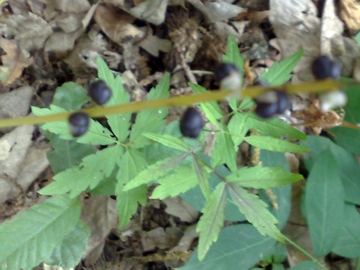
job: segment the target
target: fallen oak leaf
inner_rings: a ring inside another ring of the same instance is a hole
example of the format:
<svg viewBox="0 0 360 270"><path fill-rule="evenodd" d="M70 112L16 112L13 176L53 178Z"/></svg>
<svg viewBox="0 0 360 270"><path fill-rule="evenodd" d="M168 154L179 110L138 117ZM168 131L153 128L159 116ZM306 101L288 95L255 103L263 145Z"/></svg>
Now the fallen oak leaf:
<svg viewBox="0 0 360 270"><path fill-rule="evenodd" d="M2 58L3 67L2 71L6 73L2 76L2 81L4 85L8 85L12 83L21 76L23 69L29 66L33 63L33 59L28 52L24 50L15 42L2 38L0 40L0 47L7 53Z"/></svg>

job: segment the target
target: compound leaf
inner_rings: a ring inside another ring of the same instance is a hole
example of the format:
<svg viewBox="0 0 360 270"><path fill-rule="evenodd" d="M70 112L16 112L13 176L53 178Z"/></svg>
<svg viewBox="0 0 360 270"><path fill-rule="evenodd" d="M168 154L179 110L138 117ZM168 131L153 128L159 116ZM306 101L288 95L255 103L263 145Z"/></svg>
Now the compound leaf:
<svg viewBox="0 0 360 270"><path fill-rule="evenodd" d="M292 152L296 153L303 152L307 152L308 150L307 148L300 145L297 145L284 140L279 139L265 136L249 136L244 138L245 141L254 146L259 148L276 152Z"/></svg>
<svg viewBox="0 0 360 270"><path fill-rule="evenodd" d="M272 167L267 167L257 166L255 167L244 167L237 171L238 172L227 177L226 176L226 180L230 182L236 183L244 187L260 189L268 189L283 186L290 183L293 183L304 178L299 174L288 173L290 172L284 172L282 166Z"/></svg>
<svg viewBox="0 0 360 270"><path fill-rule="evenodd" d="M311 169L306 186L305 200L306 214L315 255L318 257L324 256L330 252L336 243L340 230L342 224L344 208L344 191L339 174L339 169L337 163L332 154L330 149L326 148L320 155L316 157L314 164Z"/></svg>
<svg viewBox="0 0 360 270"><path fill-rule="evenodd" d="M236 113L230 120L228 126L229 131L231 134L235 149L236 152L238 147L244 140L244 138L248 130L246 123L248 119L248 114Z"/></svg>
<svg viewBox="0 0 360 270"><path fill-rule="evenodd" d="M231 183L228 186L230 194L233 199L234 203L238 206L241 212L246 216L247 220L253 224L258 230L262 235L268 235L281 242L284 242L284 237L276 226L275 224L279 221L266 209L267 205L255 195L250 193L244 189Z"/></svg>
<svg viewBox="0 0 360 270"><path fill-rule="evenodd" d="M3 223L0 227L0 265L4 268L11 270L26 269L31 269L50 257L56 247L60 245L66 235L75 227L79 220L81 211L81 204L79 198L71 199L66 195L53 197L48 199L44 202L31 207L29 211L23 212L19 214L14 218Z"/></svg>
<svg viewBox="0 0 360 270"><path fill-rule="evenodd" d="M260 75L259 80L264 80L268 82L271 86L275 86L283 84L288 81L291 77L291 74L294 68L297 64L301 58L304 52L303 50L299 50L299 51L279 62L275 62L268 70L269 71L264 72Z"/></svg>
<svg viewBox="0 0 360 270"><path fill-rule="evenodd" d="M208 202L203 210L203 214L200 219L197 226L196 230L200 233L198 249L198 257L200 261L203 260L210 247L213 242L216 242L221 229L224 223L224 214L226 198L226 191L224 183L219 183L210 197Z"/></svg>

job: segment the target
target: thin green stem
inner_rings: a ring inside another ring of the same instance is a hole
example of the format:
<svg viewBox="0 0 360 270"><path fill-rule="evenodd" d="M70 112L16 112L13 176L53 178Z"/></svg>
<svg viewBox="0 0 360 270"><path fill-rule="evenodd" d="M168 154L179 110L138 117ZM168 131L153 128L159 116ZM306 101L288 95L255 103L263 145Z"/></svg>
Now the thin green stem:
<svg viewBox="0 0 360 270"><path fill-rule="evenodd" d="M234 92L229 90L223 90L219 91L208 91L204 93L191 95L144 101L108 107L95 107L81 110L93 118L101 117L108 115L140 111L148 109L153 109L180 106L187 106L196 103L210 101L222 100L234 94ZM322 92L329 91L343 87L353 85L360 85L358 82L319 81L315 82L293 85L284 85L275 87L279 89L282 89L290 94L302 92ZM0 128L7 127L11 127L23 125L28 125L41 124L50 122L63 121L67 120L69 116L72 112L63 112L65 113L54 114L36 117L13 118L0 120ZM268 87L255 86L251 87L248 87L240 91L239 98L250 97L255 97L266 91L273 89L274 87Z"/></svg>
<svg viewBox="0 0 360 270"><path fill-rule="evenodd" d="M357 261L356 270L360 270L360 258L358 258Z"/></svg>
<svg viewBox="0 0 360 270"><path fill-rule="evenodd" d="M284 237L286 241L287 242L293 246L305 255L320 267L321 269L326 270L327 270L327 268L313 256L309 253L294 242L285 236Z"/></svg>

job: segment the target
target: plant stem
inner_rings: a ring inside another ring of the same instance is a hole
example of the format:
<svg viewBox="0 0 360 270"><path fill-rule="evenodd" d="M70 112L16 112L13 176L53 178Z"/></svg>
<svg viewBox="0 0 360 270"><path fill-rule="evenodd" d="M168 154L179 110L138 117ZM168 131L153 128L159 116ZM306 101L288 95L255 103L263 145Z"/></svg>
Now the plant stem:
<svg viewBox="0 0 360 270"><path fill-rule="evenodd" d="M81 110L87 113L91 118L102 117L106 115L117 114L129 112L134 112L143 110L179 106L187 106L196 103L210 101L222 100L235 92L228 90L223 90L219 91L208 91L204 93L191 95L181 96L152 100L136 102L108 107L95 107ZM319 81L294 85L284 85L276 87L278 89L282 89L291 94L301 92L323 92L351 85L359 85L359 82L341 82L327 80L329 81ZM49 122L64 121L67 119L72 112L63 113L34 117L14 118L0 120L0 128L24 125L29 125L40 124ZM255 97L264 92L273 89L273 87L268 87L254 86L245 88L241 92L241 98L248 97Z"/></svg>
<svg viewBox="0 0 360 270"><path fill-rule="evenodd" d="M326 267L313 256L305 250L285 236L284 237L286 241L297 249L305 255L315 263L319 266L317 267L319 267L324 270L327 270Z"/></svg>
<svg viewBox="0 0 360 270"><path fill-rule="evenodd" d="M357 261L356 270L360 270L360 258L358 258Z"/></svg>

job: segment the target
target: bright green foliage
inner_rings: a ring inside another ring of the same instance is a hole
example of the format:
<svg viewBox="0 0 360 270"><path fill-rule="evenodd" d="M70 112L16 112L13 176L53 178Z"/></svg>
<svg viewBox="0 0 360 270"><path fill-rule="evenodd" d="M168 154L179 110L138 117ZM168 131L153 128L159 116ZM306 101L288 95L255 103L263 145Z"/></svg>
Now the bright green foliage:
<svg viewBox="0 0 360 270"><path fill-rule="evenodd" d="M144 184L147 184L163 177L168 173L178 166L189 154L187 153L182 155L168 158L160 161L147 167L146 169L142 171L138 174L127 184L125 186L123 190L129 190Z"/></svg>
<svg viewBox="0 0 360 270"><path fill-rule="evenodd" d="M190 189L196 186L197 182L197 176L194 171L191 167L184 167L179 168L165 178L161 178L158 182L160 185L155 188L152 194L151 198L156 199L164 199L168 197L174 197L189 190Z"/></svg>
<svg viewBox="0 0 360 270"><path fill-rule="evenodd" d="M7 221L0 226L0 265L9 270L27 269L31 269L50 257L53 252L62 242L65 236L70 233L79 221L81 209L80 201L78 198L72 199L65 195L62 195L51 198L40 204L33 206L29 211L23 212L11 220Z"/></svg>
<svg viewBox="0 0 360 270"><path fill-rule="evenodd" d="M52 165L52 170L54 173L58 173L67 169L71 167L79 164L83 158L89 155L94 154L94 147L87 145L78 143L73 140L64 140L60 139L59 135L47 132L44 132L46 137L49 141L54 150L47 153L47 157L49 161Z"/></svg>
<svg viewBox="0 0 360 270"><path fill-rule="evenodd" d="M244 70L244 57L240 55L239 49L236 41L234 37L230 35L228 38L228 40L226 50L226 54L222 56L222 58L223 62L227 63L231 63L236 65L239 70L242 71Z"/></svg>
<svg viewBox="0 0 360 270"><path fill-rule="evenodd" d="M80 165L68 169L54 176L55 181L39 191L39 193L44 195L59 194L63 194L70 191L70 196L73 197L77 196L83 192L88 188L92 189L96 187L105 177L109 177L115 167L116 162L115 158L110 159L106 158L110 156L116 157L121 155L122 151L121 145L104 149L92 155L85 157Z"/></svg>
<svg viewBox="0 0 360 270"><path fill-rule="evenodd" d="M73 82L67 82L62 85L56 89L56 92L53 98L53 100L52 104L56 106L60 107L66 110L77 110L81 108L88 100L88 97L85 92L82 86L79 85Z"/></svg>
<svg viewBox="0 0 360 270"><path fill-rule="evenodd" d="M213 242L216 242L221 229L224 223L224 214L226 198L226 187L224 183L219 183L215 190L211 195L208 202L203 210L203 214L200 219L197 226L197 230L200 234L198 249L199 261L203 260L210 247Z"/></svg>
<svg viewBox="0 0 360 270"><path fill-rule="evenodd" d="M331 151L328 147L319 155L316 158L307 181L305 199L306 214L315 255L318 257L324 256L332 250L336 243L340 231L341 223L343 219L344 205L344 192L340 177L337 173L338 171L336 161L332 155Z"/></svg>
<svg viewBox="0 0 360 270"><path fill-rule="evenodd" d="M130 138L131 144L132 142L132 147L139 148L143 147L146 145L150 144L150 140L143 137L142 134L146 132L149 133L158 133L166 122L164 118L168 115L168 109L162 109L144 110L138 113L136 117L135 124L133 124L131 133ZM147 99L150 100L168 97L170 93L169 91L170 77L167 72L162 79L156 87L150 90L149 94Z"/></svg>
<svg viewBox="0 0 360 270"><path fill-rule="evenodd" d="M170 135L166 134L158 135L160 134L150 133L143 133L143 137L144 136L168 147L184 151L186 151L190 150L189 146L183 141L180 139Z"/></svg>
<svg viewBox="0 0 360 270"><path fill-rule="evenodd" d="M246 121L244 121L244 125L249 129L251 129L261 134L262 135L266 135L278 138L286 137L294 139L302 140L306 140L306 135L278 118L264 119L260 118L252 112L247 113L239 114L242 118L246 118Z"/></svg>
<svg viewBox="0 0 360 270"><path fill-rule="evenodd" d="M245 137L244 140L250 144L258 148L277 152L292 152L297 153L306 152L309 150L308 149L302 146L295 144L279 139L271 137L263 136L248 136L250 137Z"/></svg>
<svg viewBox="0 0 360 270"><path fill-rule="evenodd" d="M125 183L126 183L144 169L147 164L146 161L138 150L130 148L125 153L121 158L118 164L120 168L117 174L117 184L115 189L115 193L117 197L122 199L117 200L117 209L120 213L119 220L119 227L122 228L126 226L130 220L133 214L137 212L138 203L145 205L147 200L146 193L148 188L144 185L138 186L134 189L125 192L123 189Z"/></svg>
<svg viewBox="0 0 360 270"><path fill-rule="evenodd" d="M267 167L258 166L254 167L244 167L239 170L234 174L227 177L226 180L240 185L244 187L261 189L266 189L283 186L301 180L303 177L299 174L293 174L288 172L284 172L282 166L274 167Z"/></svg>
<svg viewBox="0 0 360 270"><path fill-rule="evenodd" d="M121 81L121 78L118 74L115 78L112 72L107 66L105 62L102 58L98 57L97 59L98 67L98 75L99 79L101 79L105 81L112 91L112 96L110 100L106 104L106 106L111 106L121 104L125 104L130 102L130 97L129 93L125 92L124 88ZM129 134L129 130L130 124L131 113L123 113L125 114L111 115L107 116L108 122L111 127L112 131L118 139L121 142L125 141Z"/></svg>
<svg viewBox="0 0 360 270"><path fill-rule="evenodd" d="M221 119L223 117L221 109L218 103L214 102L215 101L211 101L209 102L204 102L200 103L200 108L204 111L207 118L210 122L216 126L218 126L218 124L217 120ZM201 86L196 84L190 83L189 84L194 93L205 93L207 90Z"/></svg>
<svg viewBox="0 0 360 270"><path fill-rule="evenodd" d="M198 258L198 248L194 251L185 266L180 268L182 270L213 270L236 269L248 269L255 265L259 261L263 259L264 255L270 251L275 243L275 240L269 237L262 236L253 226L244 224L246 225L238 225L226 227L221 231L217 242L213 244L205 258L200 262Z"/></svg>
<svg viewBox="0 0 360 270"><path fill-rule="evenodd" d="M305 51L301 50L288 57L280 62L276 62L269 68L267 72L263 72L260 76L259 80L264 80L268 82L271 86L275 86L280 85L290 80L292 71L297 64L301 58L304 52Z"/></svg>
<svg viewBox="0 0 360 270"><path fill-rule="evenodd" d="M244 140L244 138L247 132L248 132L248 128L246 124L248 120L248 114L242 114L238 113L233 116L229 122L228 127L229 131L231 134L231 138L234 144L235 150L236 152L238 147Z"/></svg>
<svg viewBox="0 0 360 270"><path fill-rule="evenodd" d="M88 244L88 239L90 236L91 232L88 226L83 222L79 221L72 231L67 234L64 238L60 246L56 248L50 258L44 262L49 265L60 266L64 268L73 268L77 266L81 259L82 255L86 252Z"/></svg>
<svg viewBox="0 0 360 270"><path fill-rule="evenodd" d="M360 220L360 215L358 211L356 206L352 204L345 204L344 211L343 220L342 225L340 229L340 233L335 245L332 250L332 251L341 256L348 258L355 258L360 257L360 232L359 228Z"/></svg>
<svg viewBox="0 0 360 270"><path fill-rule="evenodd" d="M214 149L212 153L212 166L216 167L217 166L223 163L225 163L229 166L231 170L236 170L236 154L233 141L232 142L231 135L230 136L229 133L228 128L224 123L220 123L220 128L221 128L220 132L216 132L216 140Z"/></svg>
<svg viewBox="0 0 360 270"><path fill-rule="evenodd" d="M196 174L198 181L198 183L206 199L208 200L210 196L210 189L208 181L209 175L208 169L202 160L197 155L193 154L192 153L193 164L194 170Z"/></svg>
<svg viewBox="0 0 360 270"><path fill-rule="evenodd" d="M233 199L235 204L237 204L241 212L246 216L247 220L253 224L257 228L260 233L264 235L268 235L281 242L285 242L283 236L275 224L278 222L274 216L266 209L267 205L255 195L250 193L244 189L238 186L233 184L228 184L229 191Z"/></svg>

